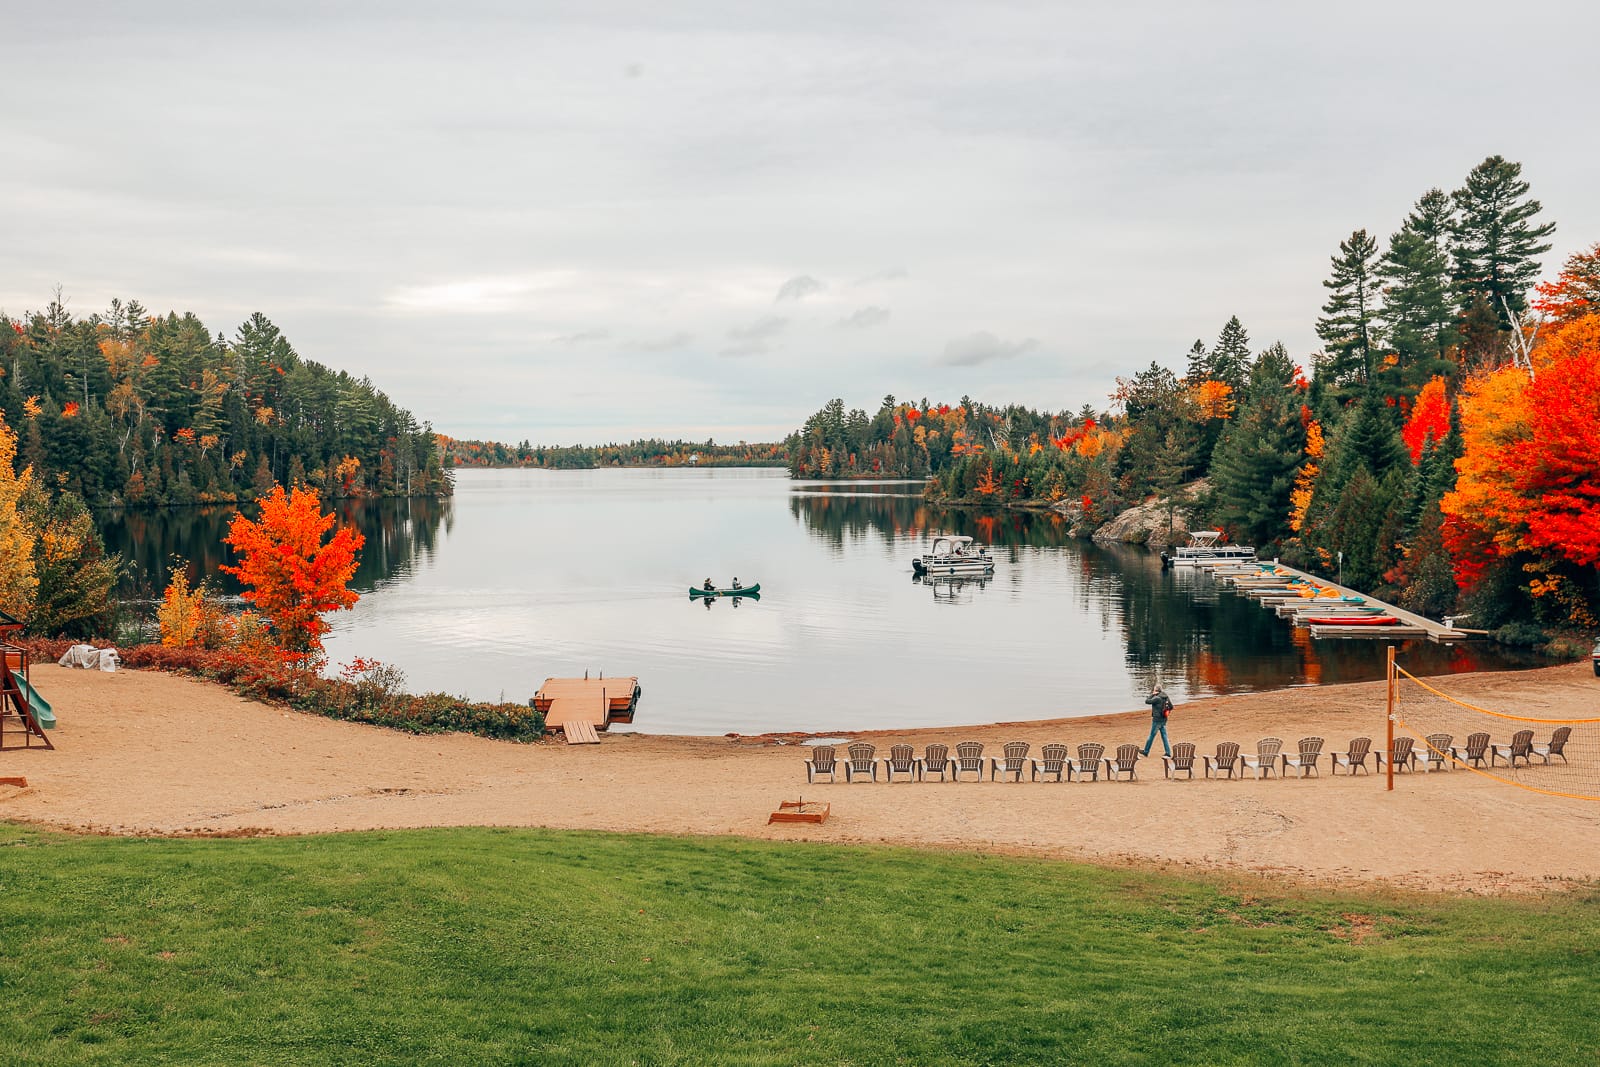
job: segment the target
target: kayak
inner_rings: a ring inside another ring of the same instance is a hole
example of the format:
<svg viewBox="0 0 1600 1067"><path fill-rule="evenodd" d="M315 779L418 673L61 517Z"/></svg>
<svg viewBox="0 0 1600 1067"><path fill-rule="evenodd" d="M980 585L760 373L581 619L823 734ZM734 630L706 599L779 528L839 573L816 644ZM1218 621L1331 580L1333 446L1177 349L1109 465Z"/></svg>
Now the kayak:
<svg viewBox="0 0 1600 1067"><path fill-rule="evenodd" d="M752 585L741 587L737 589L727 588L709 590L699 587L690 587L689 592L692 597L735 597L759 595L760 591L760 584L756 583Z"/></svg>
<svg viewBox="0 0 1600 1067"><path fill-rule="evenodd" d="M1378 615L1342 616L1329 616L1321 615L1309 617L1308 621L1316 625L1348 626L1353 625L1395 625L1400 623L1399 619L1391 615Z"/></svg>

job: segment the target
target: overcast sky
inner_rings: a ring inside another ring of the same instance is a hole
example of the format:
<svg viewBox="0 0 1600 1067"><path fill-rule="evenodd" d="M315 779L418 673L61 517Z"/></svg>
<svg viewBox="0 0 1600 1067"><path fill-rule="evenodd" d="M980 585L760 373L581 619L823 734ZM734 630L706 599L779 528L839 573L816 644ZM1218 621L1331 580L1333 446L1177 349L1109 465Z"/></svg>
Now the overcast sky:
<svg viewBox="0 0 1600 1067"><path fill-rule="evenodd" d="M1187 346L1238 313L1258 347L1280 338L1306 363L1330 253L1357 226L1386 238L1427 187L1453 188L1489 153L1518 160L1558 230L1547 267L1600 238L1600 159L1592 108L1600 4L1324 4L1311 16L1288 4L702 3L48 4L1 0L0 310L40 309L60 283L75 315L101 310L114 295L197 315L228 335L253 310L274 319L305 357L371 377L397 401L454 436L570 443L649 435L771 440L835 395L871 411L884 394L1069 408L1105 403L1114 379L1157 360L1181 369Z"/></svg>

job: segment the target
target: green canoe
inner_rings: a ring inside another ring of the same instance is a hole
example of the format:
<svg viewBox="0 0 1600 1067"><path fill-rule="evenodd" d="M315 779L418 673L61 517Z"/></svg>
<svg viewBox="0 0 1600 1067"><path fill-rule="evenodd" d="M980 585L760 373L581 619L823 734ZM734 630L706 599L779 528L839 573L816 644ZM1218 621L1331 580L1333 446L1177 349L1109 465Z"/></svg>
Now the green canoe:
<svg viewBox="0 0 1600 1067"><path fill-rule="evenodd" d="M708 590L698 587L690 587L689 592L692 597L737 597L754 595L759 596L761 584L757 583L752 585L741 587L737 589L727 588Z"/></svg>

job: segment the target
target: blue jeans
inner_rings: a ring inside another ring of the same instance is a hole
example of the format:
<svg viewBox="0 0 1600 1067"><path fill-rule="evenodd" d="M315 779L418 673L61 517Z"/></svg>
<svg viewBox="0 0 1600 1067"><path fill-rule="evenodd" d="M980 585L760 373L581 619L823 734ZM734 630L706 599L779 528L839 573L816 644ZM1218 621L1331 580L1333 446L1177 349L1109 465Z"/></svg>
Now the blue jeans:
<svg viewBox="0 0 1600 1067"><path fill-rule="evenodd" d="M1148 756L1158 732L1161 738L1165 755L1171 755L1171 750L1168 739L1165 719L1153 719L1150 733L1143 750L1143 754Z"/></svg>

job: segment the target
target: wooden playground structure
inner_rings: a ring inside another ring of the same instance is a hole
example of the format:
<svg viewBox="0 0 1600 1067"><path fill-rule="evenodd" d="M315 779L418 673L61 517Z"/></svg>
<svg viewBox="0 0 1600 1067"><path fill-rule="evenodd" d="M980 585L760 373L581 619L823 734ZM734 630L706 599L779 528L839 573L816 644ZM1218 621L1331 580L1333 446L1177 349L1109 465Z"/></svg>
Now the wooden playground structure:
<svg viewBox="0 0 1600 1067"><path fill-rule="evenodd" d="M29 658L26 650L7 641L6 637L21 631L23 623L0 611L0 750L5 747L8 730L14 736L18 731L10 726L12 715L20 721L24 747L31 747L37 740L46 750L55 748L45 730L54 727L55 718L51 707L33 687L29 675Z"/></svg>
<svg viewBox="0 0 1600 1067"><path fill-rule="evenodd" d="M607 730L612 723L631 723L642 691L636 676L590 679L586 673L584 678L547 678L530 703L544 715L547 731L561 730L568 744L599 744L598 732Z"/></svg>

